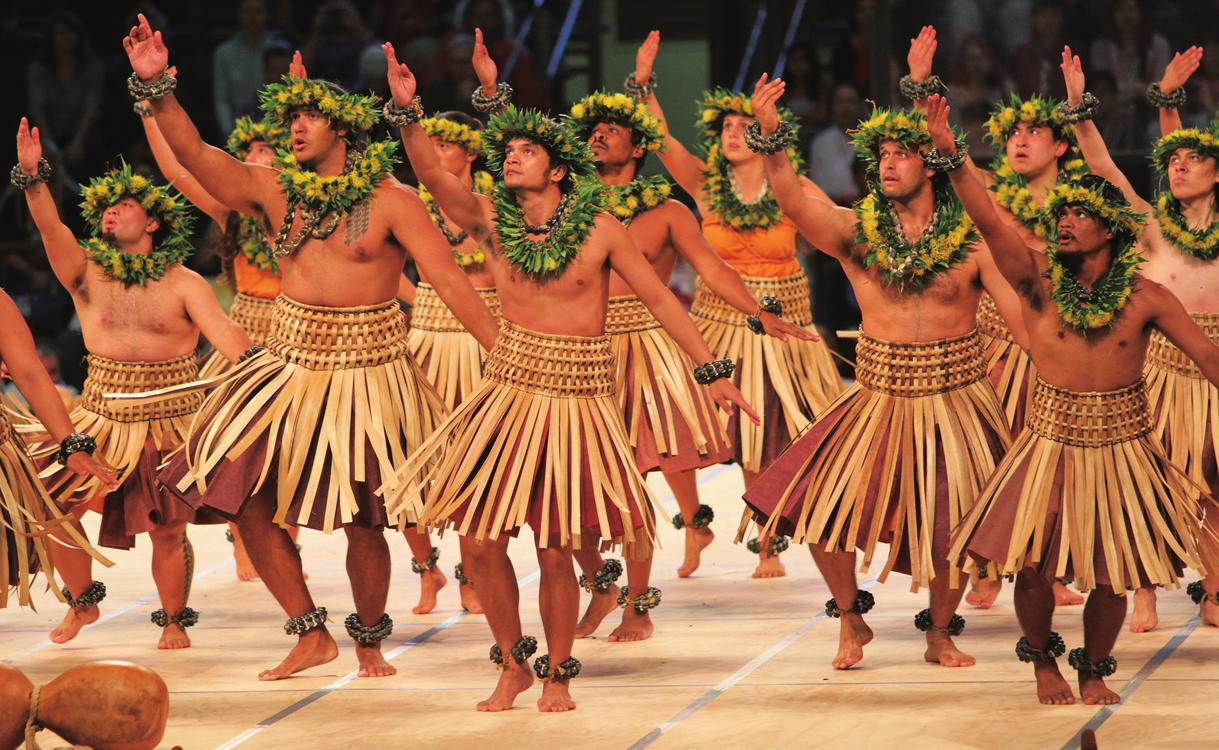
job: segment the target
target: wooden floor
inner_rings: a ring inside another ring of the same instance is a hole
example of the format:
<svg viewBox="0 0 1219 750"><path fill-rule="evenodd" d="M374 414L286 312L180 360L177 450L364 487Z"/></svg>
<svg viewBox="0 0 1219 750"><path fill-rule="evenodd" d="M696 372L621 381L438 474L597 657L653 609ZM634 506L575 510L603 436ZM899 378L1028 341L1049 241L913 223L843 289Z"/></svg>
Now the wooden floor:
<svg viewBox="0 0 1219 750"><path fill-rule="evenodd" d="M868 619L877 634L860 667L844 672L830 669L839 628L821 612L828 593L806 551L796 547L783 556L789 575L779 580L751 581L755 558L730 540L740 511L741 477L736 467L717 467L701 473L703 499L717 509L716 538L694 578L678 581L675 571L682 554L682 533L665 524L652 583L664 590L654 638L643 643L611 644L605 640L617 615L574 648L585 669L572 688L580 710L564 715L540 715L535 709L536 687L508 714L476 714L474 704L489 694L497 674L486 656L491 640L484 618L463 613L453 581L441 594L439 609L424 617L410 614L419 592L402 536L392 535L395 575L389 610L397 627L385 646L399 675L377 680L355 679L353 649L343 644L337 661L284 682L258 683L256 673L277 663L294 642L281 631L285 617L261 583L236 581L230 549L219 526L191 530L198 563L191 604L203 614L186 652L158 652L149 613L158 607L150 574L148 540L96 576L109 587L103 620L66 646L51 645L44 636L62 617L62 606L44 593L37 611L0 610L0 656L40 683L81 662L119 658L157 669L169 685L172 703L164 746L181 745L187 750L301 748L656 748L927 748L1071 748L1085 726L1097 729L1101 748L1214 748L1217 743L1211 721L1219 692L1219 630L1198 627L1195 608L1181 590L1161 595L1161 627L1149 634L1122 633L1115 651L1120 669L1111 683L1125 698L1116 708L1039 706L1029 669L1012 654L1019 632L1008 587L993 610L961 609L969 623L958 643L980 662L973 668L950 670L923 662L923 637L911 624L926 597L908 592L908 578L896 575L883 587L862 574L878 602ZM305 532L300 540L315 599L332 613L336 638L352 605L343 563L344 537ZM536 605L537 574L531 547L522 539L511 550L521 582L525 631L543 638ZM1056 624L1070 648L1081 644L1081 607L1061 609ZM447 575L458 558L455 536L439 542ZM671 513L675 508L662 478L651 482Z"/></svg>

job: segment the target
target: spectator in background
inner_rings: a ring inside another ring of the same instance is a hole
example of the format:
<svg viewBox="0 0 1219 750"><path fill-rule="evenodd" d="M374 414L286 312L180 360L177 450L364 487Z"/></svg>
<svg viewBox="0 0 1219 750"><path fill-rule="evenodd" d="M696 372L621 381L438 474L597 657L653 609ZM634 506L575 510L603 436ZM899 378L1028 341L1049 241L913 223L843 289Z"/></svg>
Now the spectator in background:
<svg viewBox="0 0 1219 750"><path fill-rule="evenodd" d="M348 0L330 0L319 8L314 18L313 31L302 50L304 61L311 77L334 81L350 92L359 87L361 80L360 61L364 52L375 40L354 5Z"/></svg>
<svg viewBox="0 0 1219 750"><path fill-rule="evenodd" d="M851 83L841 83L834 87L831 102L831 124L812 139L810 150L810 179L839 205L850 205L863 196L864 191L859 178L858 162L847 131L857 126L861 118L862 99L857 89Z"/></svg>
<svg viewBox="0 0 1219 750"><path fill-rule="evenodd" d="M235 126L239 105L264 84L264 64L263 51L269 41L266 32L267 9L264 0L241 0L238 17L240 26L237 34L217 47L213 56L213 91L215 114L220 131L227 135Z"/></svg>
<svg viewBox="0 0 1219 750"><path fill-rule="evenodd" d="M265 45L262 54L262 76L260 86L242 99L237 105L234 110L235 117L252 116L256 120L261 118L260 95L262 88L269 84L281 82L283 78L289 71L294 51L283 42L278 40L272 40Z"/></svg>
<svg viewBox="0 0 1219 750"><path fill-rule="evenodd" d="M970 105L979 104L988 109L1001 99L1005 99L1005 93L1012 88L1011 82L1005 80L1002 69L985 37L980 34L974 34L964 39L960 46L953 51L954 63L949 69L946 76L946 84L953 94L953 106L954 124L959 125L960 110Z"/></svg>
<svg viewBox="0 0 1219 750"><path fill-rule="evenodd" d="M481 116L473 107L470 96L475 87L480 85L472 63L475 40L472 35L459 34L451 36L439 46L446 54L433 64L433 81L421 93L421 97L428 112L460 111L477 118Z"/></svg>
<svg viewBox="0 0 1219 750"><path fill-rule="evenodd" d="M551 103L535 70L528 50L521 48L510 73L507 64L517 49L512 38L515 32L513 12L505 0L461 0L454 11L453 30L441 39L438 45L430 84L436 84L446 77L454 78L462 72L456 70L457 53L448 48L457 40L467 36L472 40L476 29L482 30L484 43L500 72L514 89L513 104L547 111ZM455 97L463 96L468 100L473 88L473 84L469 88L450 94ZM446 109L427 103L428 111L442 111ZM473 111L467 107L450 107L465 112ZM466 64L471 56L466 55Z"/></svg>
<svg viewBox="0 0 1219 750"><path fill-rule="evenodd" d="M81 177L97 170L104 159L104 148L98 121L101 110L104 75L103 65L94 55L84 23L76 14L64 11L53 16L45 31L39 56L28 68L29 110L32 121L39 129L44 142L49 138L59 147L63 165Z"/></svg>
<svg viewBox="0 0 1219 750"><path fill-rule="evenodd" d="M1203 46L1203 56L1200 68L1191 79L1197 87L1197 96L1192 99L1197 102L1198 114L1187 124L1197 127L1206 127L1219 109L1219 42L1212 38L1207 40Z"/></svg>
<svg viewBox="0 0 1219 750"><path fill-rule="evenodd" d="M823 86L821 68L815 52L809 43L797 43L790 50L783 77L787 85L782 103L795 113L801 127L819 127L827 121L827 99L825 86Z"/></svg>
<svg viewBox="0 0 1219 750"><path fill-rule="evenodd" d="M1153 119L1153 112L1145 100L1145 92L1149 84L1159 80L1171 58L1168 41L1144 22L1142 10L1137 0L1118 0L1113 12L1105 20L1105 33L1091 45L1090 63L1093 73L1108 73L1117 83L1117 100L1110 102L1102 100L1103 105L1115 109L1119 117L1134 120L1141 126L1134 131L1141 133L1143 125ZM1106 139L1106 145L1112 150L1128 149L1143 146L1138 136L1115 143Z"/></svg>
<svg viewBox="0 0 1219 750"><path fill-rule="evenodd" d="M367 16L370 28L376 29L400 53L412 41L428 34L435 17L435 13L432 3L427 0L379 0L369 10ZM408 61L404 61L413 72L417 69ZM423 66L417 70L424 70Z"/></svg>
<svg viewBox="0 0 1219 750"><path fill-rule="evenodd" d="M1038 0L1031 13L1032 34L1017 48L1010 67L1016 91L1022 99L1028 99L1035 94L1065 99L1066 91L1060 67L1062 51L1065 41L1063 33L1063 13L1056 0Z"/></svg>
<svg viewBox="0 0 1219 750"><path fill-rule="evenodd" d="M840 40L832 55L831 69L833 81L837 83L850 83L866 97L871 96L871 52L869 38L872 8L872 0L858 0L847 38Z"/></svg>

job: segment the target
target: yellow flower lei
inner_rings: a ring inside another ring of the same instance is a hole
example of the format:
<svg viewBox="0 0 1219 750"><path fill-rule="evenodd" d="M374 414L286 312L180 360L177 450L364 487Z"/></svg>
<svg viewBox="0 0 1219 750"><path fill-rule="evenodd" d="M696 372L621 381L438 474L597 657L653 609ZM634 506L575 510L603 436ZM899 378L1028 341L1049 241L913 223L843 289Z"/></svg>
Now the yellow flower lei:
<svg viewBox="0 0 1219 750"><path fill-rule="evenodd" d="M82 190L81 213L93 231L94 236L100 236L104 214L107 209L127 197L136 200L147 213L159 221L161 238L157 243L157 249L172 253L182 252L185 258L194 250L188 240L192 222L183 197L166 187L155 186L145 177L132 172L130 165L122 160L121 167L112 169L100 178L92 178L89 185Z"/></svg>
<svg viewBox="0 0 1219 750"><path fill-rule="evenodd" d="M612 122L624 125L640 137L639 145L647 151L657 152L665 150L663 129L659 121L651 114L646 105L635 98L624 94L599 91L584 98L572 106L566 121L570 130L586 140L598 122Z"/></svg>
<svg viewBox="0 0 1219 750"><path fill-rule="evenodd" d="M951 268L968 257L968 247L981 240L971 220L950 188L937 189L935 196L936 210L923 237L912 246L901 233L890 201L886 198L878 185L873 184L871 192L854 205L858 220L856 242L866 245L865 267L879 266L887 283L904 287L907 280L922 288L938 274Z"/></svg>
<svg viewBox="0 0 1219 750"><path fill-rule="evenodd" d="M156 250L148 255L123 253L102 239L94 237L79 242L80 246L92 261L97 264L108 277L121 281L127 287L137 283L143 286L150 280L159 280L171 265L180 263L190 255L190 246Z"/></svg>
<svg viewBox="0 0 1219 750"><path fill-rule="evenodd" d="M603 187L605 202L605 210L627 226L639 215L663 203L671 194L671 187L667 179L662 176L638 176L625 185Z"/></svg>
<svg viewBox="0 0 1219 750"><path fill-rule="evenodd" d="M277 177L285 193L290 206L302 201L313 209L346 211L372 193L377 183L392 170L397 161L396 154L398 144L394 141L387 140L368 144L352 170L339 175L323 176L310 169L301 167L292 153L281 149L279 153L283 169Z"/></svg>
<svg viewBox="0 0 1219 750"><path fill-rule="evenodd" d="M261 271L269 270L273 273L278 273L277 263L270 251L262 224L256 217L240 214L236 240L236 244L250 265Z"/></svg>
<svg viewBox="0 0 1219 750"><path fill-rule="evenodd" d="M1154 214L1164 236L1168 241L1183 252L1199 259L1209 261L1219 256L1219 221L1214 221L1204 230L1191 230L1180 211L1180 203L1166 190L1159 195Z"/></svg>
<svg viewBox="0 0 1219 750"><path fill-rule="evenodd" d="M264 141L275 151L287 147L288 131L278 122L265 115L261 120L256 121L249 117L242 117L237 119L235 128L229 136L226 146L227 150L240 160L244 161L248 155L252 144L257 141Z"/></svg>
<svg viewBox="0 0 1219 750"><path fill-rule="evenodd" d="M366 132L381 118L381 110L377 107L378 97L337 93L322 81L286 75L283 79L285 83L267 85L260 93L262 109L284 125L288 124L290 111L297 107L314 107L328 117L338 121L357 131Z"/></svg>
<svg viewBox="0 0 1219 750"><path fill-rule="evenodd" d="M461 146L469 153L482 154L483 141L481 132L459 122L439 117L430 117L421 120L420 125L429 136L435 136L446 142Z"/></svg>
<svg viewBox="0 0 1219 750"><path fill-rule="evenodd" d="M481 248L477 248L473 253L461 253L456 249L468 236L464 230L454 237L437 205L434 196L421 184L418 189L419 196L424 203L433 222L441 231L452 248L451 252L458 265L464 267L477 264L482 264L485 260L485 256ZM491 197L494 181L491 175L487 171L480 170L473 173L474 188L473 192Z"/></svg>

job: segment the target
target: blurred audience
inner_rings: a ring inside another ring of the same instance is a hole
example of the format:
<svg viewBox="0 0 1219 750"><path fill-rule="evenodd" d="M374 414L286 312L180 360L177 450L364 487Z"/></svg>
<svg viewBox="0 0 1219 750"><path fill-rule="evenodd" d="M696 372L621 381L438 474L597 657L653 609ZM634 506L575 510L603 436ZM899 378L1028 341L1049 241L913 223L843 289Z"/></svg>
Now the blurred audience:
<svg viewBox="0 0 1219 750"><path fill-rule="evenodd" d="M232 130L238 117L249 112L243 110L249 100L265 83L266 49L277 41L267 33L267 8L264 0L242 0L238 9L239 32L217 47L213 55L213 97L216 121L221 132L226 134Z"/></svg>
<svg viewBox="0 0 1219 750"><path fill-rule="evenodd" d="M374 38L355 7L350 0L330 0L320 7L314 17L312 34L303 46L302 52L304 61L311 76L336 82L348 90L355 90L360 84L361 78L360 61L364 50L374 43Z"/></svg>
<svg viewBox="0 0 1219 750"><path fill-rule="evenodd" d="M38 57L30 65L28 71L28 114L32 125L38 127L44 141L53 141L59 148L63 165L79 177L87 175L96 169L104 158L104 146L97 120L101 112L104 72L102 64L94 55L87 28L81 18L73 12L63 11L56 14L47 25Z"/></svg>

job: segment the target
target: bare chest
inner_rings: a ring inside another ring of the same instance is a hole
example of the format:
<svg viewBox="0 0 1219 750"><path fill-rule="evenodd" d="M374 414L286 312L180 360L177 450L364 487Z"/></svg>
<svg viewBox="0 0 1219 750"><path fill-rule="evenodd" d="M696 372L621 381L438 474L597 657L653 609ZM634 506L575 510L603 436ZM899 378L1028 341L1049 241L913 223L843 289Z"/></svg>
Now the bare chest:
<svg viewBox="0 0 1219 750"><path fill-rule="evenodd" d="M921 284L909 278L904 284L888 282L880 266L863 267L862 248L857 248L857 254L851 263L843 264L860 305L866 331L871 335L903 342L929 341L968 333L974 326L982 289L976 264L968 259L954 267L930 277Z"/></svg>
<svg viewBox="0 0 1219 750"><path fill-rule="evenodd" d="M289 297L302 303L332 306L350 306L379 303L394 297L405 260L406 250L392 237L386 220L370 200L359 203L322 238L308 232L307 218L297 212L284 242L293 252L281 262L283 291Z"/></svg>
<svg viewBox="0 0 1219 750"><path fill-rule="evenodd" d="M1124 387L1138 380L1141 375L1151 331L1136 310L1129 310L1114 326L1090 329L1085 332L1063 322L1051 301L1049 307L1028 330L1032 347L1031 354L1042 376L1051 384L1077 391L1107 391Z"/></svg>
<svg viewBox="0 0 1219 750"><path fill-rule="evenodd" d="M1191 256L1164 242L1157 242L1155 250L1144 264L1141 270L1146 277L1164 285L1179 299L1189 312L1219 312L1219 259L1208 261Z"/></svg>

